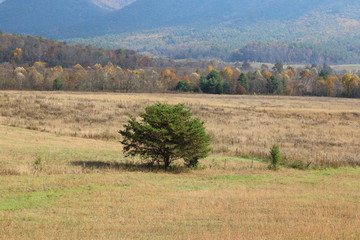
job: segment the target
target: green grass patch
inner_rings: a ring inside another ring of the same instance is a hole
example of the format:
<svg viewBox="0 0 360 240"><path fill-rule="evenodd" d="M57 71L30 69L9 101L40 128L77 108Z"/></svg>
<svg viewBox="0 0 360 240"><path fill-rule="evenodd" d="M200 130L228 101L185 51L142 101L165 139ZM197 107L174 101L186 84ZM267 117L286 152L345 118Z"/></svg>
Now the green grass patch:
<svg viewBox="0 0 360 240"><path fill-rule="evenodd" d="M17 197L8 198L0 200L0 211L13 211L25 209L29 208L46 207L53 201L53 199L61 196L62 195L58 193L44 192L36 192L34 193L24 194Z"/></svg>
<svg viewBox="0 0 360 240"><path fill-rule="evenodd" d="M40 191L18 195L19 196L8 196L4 198L0 198L0 211L15 211L32 208L47 207L52 204L55 199L67 195L76 193L91 192L103 190L112 190L122 188L128 188L133 184L127 183L123 184L111 185L93 185L87 186L71 189L51 189L47 191Z"/></svg>

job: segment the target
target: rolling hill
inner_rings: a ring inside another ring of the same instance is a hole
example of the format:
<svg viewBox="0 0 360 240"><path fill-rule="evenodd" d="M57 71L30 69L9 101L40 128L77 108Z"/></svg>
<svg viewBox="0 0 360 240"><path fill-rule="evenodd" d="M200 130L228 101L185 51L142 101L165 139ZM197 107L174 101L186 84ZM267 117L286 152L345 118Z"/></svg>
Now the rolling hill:
<svg viewBox="0 0 360 240"><path fill-rule="evenodd" d="M358 63L360 59L359 49L360 29L360 3L344 0L320 0L315 2L307 0L296 1L272 0L263 1L255 0L244 0L240 1L230 0L221 1L217 0L206 1L202 0L191 1L187 0L176 1L172 0L139 0L134 3L118 11L113 12L95 21L77 25L63 31L58 37L76 37L66 40L72 42L92 44L103 47L110 47L114 48L125 47L149 54L169 57L177 59L190 58L218 58L226 60L249 60L274 62L278 60L290 63L300 63L311 62L322 63L326 60L333 64L342 63ZM272 53L279 49L278 44L282 46L287 45L285 53L276 54ZM254 44L250 45L251 51L247 45L254 42L262 42L261 48L254 49ZM240 52L237 58L230 57ZM262 53L266 45L266 56ZM297 53L305 51L305 55ZM296 51L290 50L297 47ZM285 54L290 55L283 58Z"/></svg>
<svg viewBox="0 0 360 240"><path fill-rule="evenodd" d="M0 5L0 29L9 32L34 34L57 39L65 40L70 42L91 44L103 47L134 49L143 53L174 58L220 58L228 61L235 51L242 61L241 49L254 42L269 44L289 44L293 47L300 44L302 48L308 48L315 49L315 56L330 54L332 59L345 63L360 62L359 46L360 28L360 3L348 0L320 0L316 1L308 0L82 0L78 1L70 0L55 0L50 3L44 0L27 1L23 0L8 0ZM286 57L295 61L305 62L315 57L309 57L301 59ZM274 62L275 57L270 54L270 58L266 60ZM18 9L28 14L18 15ZM320 62L331 58L319 57Z"/></svg>
<svg viewBox="0 0 360 240"><path fill-rule="evenodd" d="M139 0L122 9L111 13L103 17L91 20L85 23L74 25L70 29L57 32L66 37L79 37L139 31L140 30L149 30L158 28L179 26L186 27L192 27L201 29L219 25L232 27L244 24L251 24L261 22L275 22L294 21L305 17L309 14L320 13L323 15L327 13L340 17L348 12L348 6L360 8L360 3L353 3L347 0L321 0L317 1L305 0L269 0L265 1L261 0L194 0Z"/></svg>

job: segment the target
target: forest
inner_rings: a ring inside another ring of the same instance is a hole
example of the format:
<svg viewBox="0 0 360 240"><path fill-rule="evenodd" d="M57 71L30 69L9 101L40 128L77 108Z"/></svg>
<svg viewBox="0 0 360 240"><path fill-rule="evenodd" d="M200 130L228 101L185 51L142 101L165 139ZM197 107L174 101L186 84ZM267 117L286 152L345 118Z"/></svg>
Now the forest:
<svg viewBox="0 0 360 240"><path fill-rule="evenodd" d="M37 62L45 62L50 67L59 66L66 67L70 67L76 64L80 64L84 66L91 66L97 64L104 64L111 62L124 68L134 69L139 67L171 65L171 60L167 59L159 58L154 59L150 56L140 55L134 51L125 49L117 49L115 50L93 47L89 45L83 45L79 44L75 45L71 45L64 42L55 41L47 39L41 37L25 36L13 34L4 34L0 32L0 62L9 62L16 65L31 65Z"/></svg>
<svg viewBox="0 0 360 240"><path fill-rule="evenodd" d="M78 45L69 45L63 42L57 42L37 37L27 37L15 35L3 34L0 37L0 61L4 63L0 64L0 89L27 90L103 91L138 92L195 92L215 94L261 94L351 97L360 97L359 74L341 73L336 72L328 65L311 64L296 68L289 66L285 68L283 62L278 62L271 68L264 63L260 69L253 68L249 62L237 62L226 65L213 61L179 61L142 55L130 50L111 50Z"/></svg>

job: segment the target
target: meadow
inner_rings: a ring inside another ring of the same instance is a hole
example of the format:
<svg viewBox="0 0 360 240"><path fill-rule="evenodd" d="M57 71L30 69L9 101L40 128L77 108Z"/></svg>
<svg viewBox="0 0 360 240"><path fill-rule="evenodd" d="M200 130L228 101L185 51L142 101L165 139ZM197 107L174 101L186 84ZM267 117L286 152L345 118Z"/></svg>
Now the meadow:
<svg viewBox="0 0 360 240"><path fill-rule="evenodd" d="M63 93L5 91L0 94L0 239L227 239L357 239L360 234L360 190L359 145L360 133L359 129L360 101L356 99L345 99L302 97L192 95L157 94ZM206 121L206 126L213 138L213 150L210 156L200 162L204 167L198 170L183 169L180 164L167 172L160 169L146 169L137 164L140 160L124 157L117 132L127 120L127 113L136 114L145 106L156 101L175 103L183 102L199 117ZM269 149L274 143L278 143L289 164L278 171L268 170L264 160L268 155ZM295 164L313 162L312 166L305 170L291 168L291 161Z"/></svg>
<svg viewBox="0 0 360 240"><path fill-rule="evenodd" d="M127 94L105 93L83 93L31 92L0 92L0 124L8 126L20 127L55 134L59 136L70 136L119 142L120 138L118 132L128 119L128 114L136 115L148 105L157 101L171 103L185 103L193 112L195 116L200 118L206 122L206 127L212 138L212 153L223 156L234 156L266 158L272 145L277 144L281 147L286 164L300 167L311 163L312 167L360 166L360 99L305 97L257 96L215 95L180 94Z"/></svg>

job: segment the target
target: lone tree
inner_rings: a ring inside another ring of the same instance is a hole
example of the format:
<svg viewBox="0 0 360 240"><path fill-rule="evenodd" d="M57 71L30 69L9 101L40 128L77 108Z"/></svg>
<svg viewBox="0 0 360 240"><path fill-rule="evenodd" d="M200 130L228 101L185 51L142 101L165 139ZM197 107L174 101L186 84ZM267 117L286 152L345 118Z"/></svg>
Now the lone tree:
<svg viewBox="0 0 360 240"><path fill-rule="evenodd" d="M206 157L210 150L210 137L205 131L204 123L200 119L192 117L192 113L188 110L184 109L184 104L171 105L167 104L157 103L156 104L146 107L144 112L141 113L139 120L132 116L124 126L125 130L118 131L124 137L121 142L124 146L124 153L128 156L134 156L138 155L143 159L147 160L151 167L156 162L164 164L166 170L172 162L179 159L183 159L188 166L193 166L197 164L198 159Z"/></svg>

